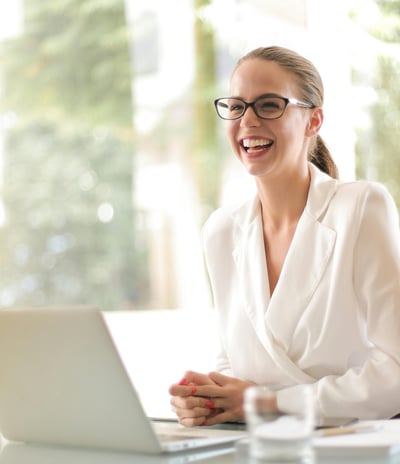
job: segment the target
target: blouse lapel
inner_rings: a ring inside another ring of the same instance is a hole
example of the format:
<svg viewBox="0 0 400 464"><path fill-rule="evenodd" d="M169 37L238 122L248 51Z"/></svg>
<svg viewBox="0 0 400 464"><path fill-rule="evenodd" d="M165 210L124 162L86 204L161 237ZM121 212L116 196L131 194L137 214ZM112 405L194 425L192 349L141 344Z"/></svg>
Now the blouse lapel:
<svg viewBox="0 0 400 464"><path fill-rule="evenodd" d="M333 250L336 238L336 232L318 222L305 211L299 222L283 267L280 278L270 302L265 321L273 334L279 339L286 349L290 346L295 329L307 306L323 274Z"/></svg>
<svg viewBox="0 0 400 464"><path fill-rule="evenodd" d="M245 310L261 343L274 361L290 378L297 382L311 382L313 379L296 366L286 354L294 331L325 269L334 248L336 233L321 223L320 218L336 189L336 182L311 166L311 183L308 201L298 225L277 285L271 299L268 284L268 278L265 257L259 199L255 199L249 211L238 210L236 219L241 231L233 255L237 268Z"/></svg>
<svg viewBox="0 0 400 464"><path fill-rule="evenodd" d="M264 326L264 315L270 301L270 296L263 240L261 217L259 213L260 206L257 199L254 201L252 210L254 213L252 218L242 229L242 233L233 254L234 260L236 264L239 277L239 283L245 308L256 330L262 330Z"/></svg>

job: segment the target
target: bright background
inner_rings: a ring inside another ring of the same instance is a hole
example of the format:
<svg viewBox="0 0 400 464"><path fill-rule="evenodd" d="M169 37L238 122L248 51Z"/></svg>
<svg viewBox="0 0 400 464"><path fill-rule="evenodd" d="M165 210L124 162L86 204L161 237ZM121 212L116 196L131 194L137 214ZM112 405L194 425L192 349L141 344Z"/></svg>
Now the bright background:
<svg viewBox="0 0 400 464"><path fill-rule="evenodd" d="M141 373L136 380L149 405L155 391L162 392L187 369L211 370L216 348L216 334L210 293L203 262L200 239L201 227L211 211L220 205L239 202L253 193L253 182L230 153L221 121L216 120L212 100L229 93L229 74L239 56L256 47L275 44L292 48L312 60L322 74L326 93L323 133L344 180L365 177L384 182L399 201L398 134L400 129L399 44L399 2L364 0L89 0L17 0L0 3L0 307L82 304L94 304L107 311L119 344L132 353L133 370ZM381 5L391 3L393 9L389 15Z"/></svg>

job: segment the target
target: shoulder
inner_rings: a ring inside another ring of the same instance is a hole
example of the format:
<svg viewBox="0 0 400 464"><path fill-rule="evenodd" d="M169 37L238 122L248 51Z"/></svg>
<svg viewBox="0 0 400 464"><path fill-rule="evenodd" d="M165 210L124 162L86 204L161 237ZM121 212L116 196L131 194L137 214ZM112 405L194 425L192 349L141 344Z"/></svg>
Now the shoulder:
<svg viewBox="0 0 400 464"><path fill-rule="evenodd" d="M391 202L393 199L386 186L376 181L364 180L342 180L334 179L318 169L315 165L310 164L311 182L310 192L312 196L318 198L322 205L325 201L344 199L350 202L355 202L369 198L383 199Z"/></svg>
<svg viewBox="0 0 400 464"><path fill-rule="evenodd" d="M342 199L350 203L356 203L361 207L375 204L376 206L386 204L391 207L395 207L395 203L393 198L386 186L378 182L363 180L355 180L357 181L342 182L338 182L336 195L335 196L338 200Z"/></svg>
<svg viewBox="0 0 400 464"><path fill-rule="evenodd" d="M211 234L218 230L222 230L228 227L231 227L233 220L232 213L236 210L232 207L221 207L211 213L211 214L206 221L203 227L203 234Z"/></svg>
<svg viewBox="0 0 400 464"><path fill-rule="evenodd" d="M244 227L258 214L259 202L258 197L249 199L239 205L225 206L214 211L209 217L205 223L202 230L203 240L206 243L212 240L216 241L227 240L231 237L233 238L238 231Z"/></svg>
<svg viewBox="0 0 400 464"><path fill-rule="evenodd" d="M311 177L310 188L306 208L308 213L317 220L322 220L328 216L338 216L347 221L354 215L360 217L366 212L381 208L384 210L390 210L391 215L396 208L393 198L386 187L382 184L377 182L365 180L342 180L334 179L311 165L310 167Z"/></svg>
<svg viewBox="0 0 400 464"><path fill-rule="evenodd" d="M202 232L203 240L205 243L216 237L221 236L225 236L229 234L232 230L234 226L233 212L236 210L232 207L221 207L216 210L212 213L204 224Z"/></svg>
<svg viewBox="0 0 400 464"><path fill-rule="evenodd" d="M354 180L346 181L334 179L323 173L313 166L311 166L311 182L307 208L309 214L319 220L324 221L329 218L345 223L360 220L363 218L375 215L379 215L383 219L386 217L397 222L397 208L393 197L386 186L378 182L366 180Z"/></svg>
<svg viewBox="0 0 400 464"><path fill-rule="evenodd" d="M361 199L370 197L375 198L382 198L391 200L392 197L387 188L382 184L378 182L366 180L352 180L346 181L334 179L321 171L311 164L311 186L310 191L312 196L319 198L322 204L325 200L344 198L350 201L356 201Z"/></svg>
<svg viewBox="0 0 400 464"><path fill-rule="evenodd" d="M353 228L357 229L356 224L362 224L375 229L380 226L398 228L398 211L393 197L385 185L377 182L362 180L347 182L338 182L336 191L332 198L326 211L327 217L336 218L336 220L343 224L352 224Z"/></svg>

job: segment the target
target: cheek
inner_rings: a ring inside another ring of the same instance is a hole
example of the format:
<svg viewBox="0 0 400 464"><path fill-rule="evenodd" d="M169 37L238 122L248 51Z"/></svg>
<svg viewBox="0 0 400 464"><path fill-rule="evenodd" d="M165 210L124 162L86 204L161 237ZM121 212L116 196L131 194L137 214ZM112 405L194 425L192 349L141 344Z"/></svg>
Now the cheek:
<svg viewBox="0 0 400 464"><path fill-rule="evenodd" d="M279 134L281 139L287 144L290 145L299 143L299 141L303 141L304 139L305 128L304 121L301 119L292 118L291 120L283 121L276 129Z"/></svg>
<svg viewBox="0 0 400 464"><path fill-rule="evenodd" d="M237 121L232 121L230 122L226 122L226 134L229 141L231 145L235 152L238 150L238 144L237 140L238 126Z"/></svg>

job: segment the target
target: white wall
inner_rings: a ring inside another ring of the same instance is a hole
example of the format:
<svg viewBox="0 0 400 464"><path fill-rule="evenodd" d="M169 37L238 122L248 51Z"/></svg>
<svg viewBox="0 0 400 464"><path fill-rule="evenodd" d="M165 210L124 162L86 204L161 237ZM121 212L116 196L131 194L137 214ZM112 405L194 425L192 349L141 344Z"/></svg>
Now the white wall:
<svg viewBox="0 0 400 464"><path fill-rule="evenodd" d="M206 309L199 311L183 310L166 310L119 312L104 312L106 321L122 358L134 384L141 397L147 413L151 416L174 417L169 402L168 388L171 384L179 382L186 370L193 370L206 373L214 370L215 358L217 351L217 337L215 315L214 310Z"/></svg>

